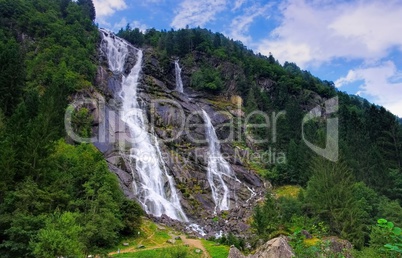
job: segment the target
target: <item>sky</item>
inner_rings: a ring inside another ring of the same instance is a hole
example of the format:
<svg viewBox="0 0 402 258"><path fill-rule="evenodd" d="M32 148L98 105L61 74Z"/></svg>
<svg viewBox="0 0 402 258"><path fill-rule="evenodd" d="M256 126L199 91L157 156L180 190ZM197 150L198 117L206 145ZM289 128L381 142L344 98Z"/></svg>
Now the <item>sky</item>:
<svg viewBox="0 0 402 258"><path fill-rule="evenodd" d="M286 61L296 63L301 69L306 70L323 80L333 81L339 90L366 98L371 102L382 106L402 118L402 0L336 0L277 0L273 1L249 0L151 0L144 1L132 0L93 0L97 15L96 22L102 27L116 32L129 23L132 28L138 28L144 31L149 28L163 29L167 30L198 26L222 33L229 38L242 41L249 49L268 56L270 52L282 64Z"/></svg>

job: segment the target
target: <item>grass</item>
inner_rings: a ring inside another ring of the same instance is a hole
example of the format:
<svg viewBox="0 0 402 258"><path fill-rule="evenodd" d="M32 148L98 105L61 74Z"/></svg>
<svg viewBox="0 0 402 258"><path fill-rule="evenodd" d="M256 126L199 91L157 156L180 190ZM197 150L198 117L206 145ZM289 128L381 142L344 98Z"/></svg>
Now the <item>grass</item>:
<svg viewBox="0 0 402 258"><path fill-rule="evenodd" d="M140 238L136 239L138 243L141 241L141 244L147 247L166 243L167 240L171 238L168 233L172 229L165 227L164 228L166 229L159 229L156 224L149 220L144 220L144 221L141 227L141 231Z"/></svg>
<svg viewBox="0 0 402 258"><path fill-rule="evenodd" d="M285 185L287 186L282 186L275 189L274 190L275 195L279 198L280 197L290 197L297 198L297 197L299 193L302 188L299 186L289 185Z"/></svg>
<svg viewBox="0 0 402 258"><path fill-rule="evenodd" d="M140 229L140 233L137 237L133 237L122 240L119 245L111 250L109 251L115 251L119 249L122 250L131 248L135 248L139 245L143 245L147 248L150 248L158 246L169 245L165 242L172 238L168 233L173 231L172 229L164 226L165 229L159 229L156 224L151 221L147 219L143 219L143 222ZM123 243L128 243L130 246L123 246Z"/></svg>
<svg viewBox="0 0 402 258"><path fill-rule="evenodd" d="M224 245L218 245L214 242L209 241L202 239L201 241L203 245L212 258L227 258L229 253L229 247Z"/></svg>
<svg viewBox="0 0 402 258"><path fill-rule="evenodd" d="M113 257L120 258L152 258L156 257L165 258L174 258L178 257L189 258L198 258L202 256L202 253L196 253L194 248L187 247L183 246L176 246L174 247L162 248L158 249L148 250L138 251L130 253L125 253L113 255Z"/></svg>
<svg viewBox="0 0 402 258"><path fill-rule="evenodd" d="M224 98L220 97L212 100L210 99L207 101L211 104L216 107L220 110L228 110L236 108L238 108L228 100Z"/></svg>
<svg viewBox="0 0 402 258"><path fill-rule="evenodd" d="M268 169L264 168L262 164L257 162L253 162L252 159L254 158L252 158L254 154L251 151L249 155L249 156L251 160L250 160L246 163L246 167L251 170L258 174L259 175L265 178L266 176L270 174L270 172Z"/></svg>
<svg viewBox="0 0 402 258"><path fill-rule="evenodd" d="M174 258L178 257L189 258L198 258L202 257L202 253L197 253L194 251L198 248L184 246L182 241L176 239L176 244L173 246L165 242L173 237L169 234L175 231L168 227L158 228L158 226L150 220L144 219L139 236L136 238L125 239L119 246L110 251L114 252L119 249L123 252L125 250L130 252L118 254L114 254L113 257L121 258L135 258L139 257L144 258L158 257L165 258ZM213 242L205 240L201 240L203 245L212 258L227 258L229 253L229 247L224 245L217 244ZM137 249L137 245L143 245L146 249ZM129 243L129 246L123 246L123 243ZM176 235L180 235L175 233L174 233Z"/></svg>

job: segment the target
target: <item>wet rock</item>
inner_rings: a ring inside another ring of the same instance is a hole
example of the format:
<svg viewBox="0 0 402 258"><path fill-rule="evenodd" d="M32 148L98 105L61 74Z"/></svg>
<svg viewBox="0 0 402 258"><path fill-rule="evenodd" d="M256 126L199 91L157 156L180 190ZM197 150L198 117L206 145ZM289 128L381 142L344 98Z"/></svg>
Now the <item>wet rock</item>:
<svg viewBox="0 0 402 258"><path fill-rule="evenodd" d="M128 173L111 164L108 164L109 168L109 170L116 174L119 180L120 186L122 189L125 196L132 199L135 197L133 193L132 186L131 188L133 179L131 175L131 174Z"/></svg>
<svg viewBox="0 0 402 258"><path fill-rule="evenodd" d="M231 121L234 115L241 116L242 114L225 113L219 112L224 105L217 107L207 94L189 88L191 74L197 69L182 63L182 77L186 94L175 92L175 78L173 60L168 66L160 62L152 48L146 48L144 52L143 69L138 87L138 98L150 124L148 129L150 133L155 132L164 161L167 173L173 177L182 206L192 223L196 223L204 228L208 236L213 236L222 231L223 234L233 232L244 237L249 233L249 226L246 219L251 216L253 205L257 199L264 195L264 183L254 172L244 168L243 152L233 146L230 141L221 145L221 150L225 158L230 164L236 176L241 182L228 178L224 179L230 189L230 197L231 209L224 213L218 213L218 221L213 221L215 209L215 204L211 195L211 189L207 180L208 150L205 131L205 125L201 113L201 107L209 114L219 139L224 139L230 136L230 128L222 125ZM117 175L121 186L126 196L130 198L135 198L132 189L133 182L138 180L138 172L130 170L135 167L135 162L131 161L123 154L127 154L132 147L130 143L130 132L119 117L121 82L123 76L129 72L135 64L137 49L131 47L124 66L124 75L108 70L104 55L100 54L100 65L97 70L96 83L98 89L106 96L105 115L96 108L90 107L96 119L93 126L99 128L105 124L103 133L104 141L95 142L96 147L103 152L111 171ZM219 60L212 57L208 60L214 68L219 66L228 82L229 88L233 86L235 81L242 78L238 70L231 64L220 64ZM182 231L185 231L186 224L171 219L164 214L160 217L149 216L153 220ZM203 53L195 53L194 60L203 60L207 58ZM228 101L226 112L236 107ZM182 130L182 125L194 125L186 130ZM229 100L233 93L228 90L226 99ZM255 192L253 196L249 189Z"/></svg>

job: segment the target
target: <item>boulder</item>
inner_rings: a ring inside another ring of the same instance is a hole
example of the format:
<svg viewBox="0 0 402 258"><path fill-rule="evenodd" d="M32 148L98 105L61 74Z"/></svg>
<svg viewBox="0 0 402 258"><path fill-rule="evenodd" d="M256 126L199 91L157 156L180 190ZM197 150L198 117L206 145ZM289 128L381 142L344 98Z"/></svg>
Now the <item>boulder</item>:
<svg viewBox="0 0 402 258"><path fill-rule="evenodd" d="M306 230L302 230L301 233L302 234L304 235L306 239L312 239L312 235L307 231Z"/></svg>
<svg viewBox="0 0 402 258"><path fill-rule="evenodd" d="M243 255L236 247L232 246L231 247L229 253L228 258L245 258L247 257Z"/></svg>
<svg viewBox="0 0 402 258"><path fill-rule="evenodd" d="M329 250L328 251L329 253L338 255L341 254L343 258L344 257L347 258L351 258L352 256L351 252L353 248L352 244L348 241L334 236L329 237L323 238L323 241L325 241L329 242L328 247Z"/></svg>
<svg viewBox="0 0 402 258"><path fill-rule="evenodd" d="M251 258L288 258L295 257L295 256L292 249L288 243L287 238L283 236L278 237L270 240L266 243L257 249L256 253L253 255L249 257Z"/></svg>
<svg viewBox="0 0 402 258"><path fill-rule="evenodd" d="M175 244L176 241L174 239L170 239L166 241L167 243L171 244Z"/></svg>
<svg viewBox="0 0 402 258"><path fill-rule="evenodd" d="M234 246L231 247L228 258L288 258L295 257L292 249L288 243L287 238L283 236L278 237L270 240L266 243L257 249L254 255L245 256Z"/></svg>

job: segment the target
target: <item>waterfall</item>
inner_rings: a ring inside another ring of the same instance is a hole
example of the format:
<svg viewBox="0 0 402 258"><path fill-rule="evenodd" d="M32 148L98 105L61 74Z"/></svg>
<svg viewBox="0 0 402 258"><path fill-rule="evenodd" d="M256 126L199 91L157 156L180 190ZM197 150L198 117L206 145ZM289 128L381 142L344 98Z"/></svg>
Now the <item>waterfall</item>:
<svg viewBox="0 0 402 258"><path fill-rule="evenodd" d="M175 60L175 68L176 84L176 91L183 93L183 83L181 77L181 69L179 65L179 61L177 60Z"/></svg>
<svg viewBox="0 0 402 258"><path fill-rule="evenodd" d="M169 175L165 166L156 136L146 120L145 115L137 99L137 89L142 68L142 61L143 55L142 50L136 49L125 41L117 37L106 31L101 30L103 36L102 45L103 50L107 56L110 70L117 74L122 75L122 88L119 94L122 101L121 119L125 122L129 129L131 138L131 148L128 156L134 180L133 185L133 191L146 212L158 217L165 214L171 218L182 221L189 221L182 209L172 176ZM124 75L124 67L130 51L136 50L136 63L128 75ZM147 132L149 128L151 133Z"/></svg>
<svg viewBox="0 0 402 258"><path fill-rule="evenodd" d="M205 123L206 133L207 140L209 148L208 166L207 173L207 178L211 188L212 194L213 199L215 203L215 213L217 209L222 210L228 210L230 207L230 194L229 189L224 180L224 176L231 179L237 180L229 164L223 157L220 151L220 145L210 118L206 112L202 110Z"/></svg>

